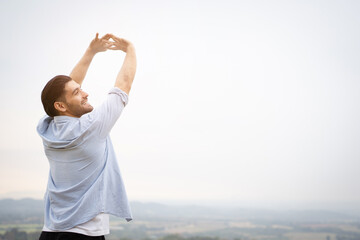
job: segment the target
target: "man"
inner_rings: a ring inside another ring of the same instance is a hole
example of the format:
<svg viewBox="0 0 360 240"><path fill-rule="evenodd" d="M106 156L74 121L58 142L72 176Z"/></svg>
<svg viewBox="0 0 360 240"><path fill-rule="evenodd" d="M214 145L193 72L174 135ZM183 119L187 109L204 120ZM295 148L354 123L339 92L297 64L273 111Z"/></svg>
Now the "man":
<svg viewBox="0 0 360 240"><path fill-rule="evenodd" d="M124 218L128 221L133 220L124 186L109 133L128 101L128 97L136 70L136 56L134 46L128 41L108 33L100 39L97 33L85 53L72 71L69 76L59 75L50 80L43 89L41 99L47 116L41 119L36 129L43 140L44 149L50 165L50 170L45 200L45 223L39 240L86 239L105 239L104 235L109 234L109 214ZM107 98L100 106L94 109L88 102L88 94L81 89L82 82L93 58L98 52L109 50L120 50L126 53L124 61L113 88L109 92Z"/></svg>

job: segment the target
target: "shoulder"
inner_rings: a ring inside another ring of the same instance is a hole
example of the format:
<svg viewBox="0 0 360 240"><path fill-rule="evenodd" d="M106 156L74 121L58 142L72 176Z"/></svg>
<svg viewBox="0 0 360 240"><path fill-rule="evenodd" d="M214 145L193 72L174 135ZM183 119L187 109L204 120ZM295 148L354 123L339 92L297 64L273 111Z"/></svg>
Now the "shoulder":
<svg viewBox="0 0 360 240"><path fill-rule="evenodd" d="M88 129L91 125L91 129L95 130L100 135L98 136L106 137L120 116L122 111L128 102L128 95L124 91L116 87L112 87L108 93L106 100L99 106L94 108L91 112L84 115L80 117L80 122L82 126L82 129Z"/></svg>

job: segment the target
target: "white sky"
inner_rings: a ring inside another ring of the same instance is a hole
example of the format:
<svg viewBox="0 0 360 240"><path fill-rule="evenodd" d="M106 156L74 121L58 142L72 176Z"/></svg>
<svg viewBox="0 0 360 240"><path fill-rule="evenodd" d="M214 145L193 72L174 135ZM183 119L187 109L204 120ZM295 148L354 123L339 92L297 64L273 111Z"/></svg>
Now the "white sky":
<svg viewBox="0 0 360 240"><path fill-rule="evenodd" d="M97 31L102 35L108 32L129 39L136 47L138 59L138 70L130 96L130 102L111 134L130 200L217 202L279 204L325 203L330 204L351 203L360 208L360 111L359 107L360 73L360 1L354 1L164 1L25 1L11 1L1 0L0 5L0 60L1 78L0 99L1 119L0 132L0 197L42 197L47 183L48 164L35 128L44 113L40 99L40 92L47 81L57 74L68 74L84 52ZM123 52L107 52L97 54L92 63L83 87L90 95L89 100L95 106L101 102L114 82L124 57Z"/></svg>

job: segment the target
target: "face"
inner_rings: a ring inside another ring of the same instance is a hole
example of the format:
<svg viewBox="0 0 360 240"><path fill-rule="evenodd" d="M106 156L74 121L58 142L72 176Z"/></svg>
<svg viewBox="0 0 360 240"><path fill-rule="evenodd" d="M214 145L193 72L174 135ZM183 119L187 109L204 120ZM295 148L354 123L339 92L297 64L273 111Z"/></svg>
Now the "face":
<svg viewBox="0 0 360 240"><path fill-rule="evenodd" d="M81 86L73 80L70 81L65 84L65 101L64 106L66 110L62 113L65 115L76 117L81 117L82 115L92 111L93 107L88 103L88 95L86 92L82 91Z"/></svg>

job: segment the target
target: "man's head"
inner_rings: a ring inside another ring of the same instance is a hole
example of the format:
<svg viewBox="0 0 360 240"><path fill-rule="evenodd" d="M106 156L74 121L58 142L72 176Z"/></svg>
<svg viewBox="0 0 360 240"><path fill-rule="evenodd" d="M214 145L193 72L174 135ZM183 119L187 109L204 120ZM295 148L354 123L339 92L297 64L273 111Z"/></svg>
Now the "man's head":
<svg viewBox="0 0 360 240"><path fill-rule="evenodd" d="M92 111L93 108L87 101L88 94L80 89L80 85L73 80L68 76L62 75L58 75L53 78L47 83L42 92L41 98L45 112L51 117L62 115L70 116L75 117L80 117L84 114Z"/></svg>

